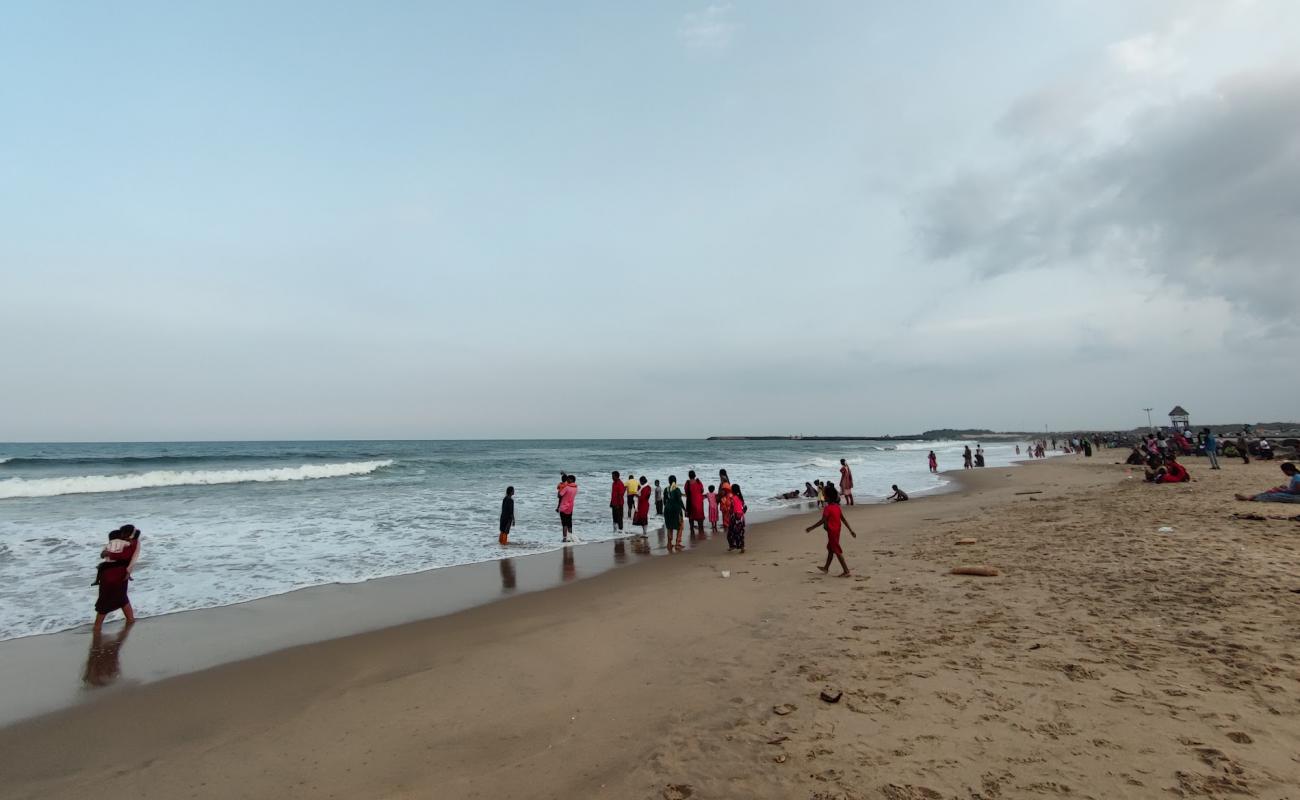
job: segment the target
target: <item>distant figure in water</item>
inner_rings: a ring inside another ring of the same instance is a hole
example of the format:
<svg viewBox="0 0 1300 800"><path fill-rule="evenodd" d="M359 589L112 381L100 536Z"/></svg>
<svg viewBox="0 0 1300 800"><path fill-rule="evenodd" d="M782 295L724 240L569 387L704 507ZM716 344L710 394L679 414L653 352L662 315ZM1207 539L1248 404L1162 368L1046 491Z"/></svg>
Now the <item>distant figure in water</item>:
<svg viewBox="0 0 1300 800"><path fill-rule="evenodd" d="M978 445L975 453L975 466L981 468L985 467L985 455L981 445Z"/></svg>
<svg viewBox="0 0 1300 800"><path fill-rule="evenodd" d="M508 544L508 536L515 523L514 498L513 497L515 491L513 486L508 486L502 502L499 525L499 544L504 545Z"/></svg>
<svg viewBox="0 0 1300 800"><path fill-rule="evenodd" d="M809 482L805 482L805 489L803 493L803 497L808 498L816 498L818 494L817 489Z"/></svg>
<svg viewBox="0 0 1300 800"><path fill-rule="evenodd" d="M837 493L834 486L826 486L826 506L823 510L821 520L817 523L806 528L806 532L811 532L819 527L825 528L827 535L827 557L824 565L817 568L824 573L828 573L833 559L838 559L842 569L839 577L850 577L850 571L845 561L840 543L841 527L847 527L851 535L856 539L856 533L844 518Z"/></svg>
<svg viewBox="0 0 1300 800"><path fill-rule="evenodd" d="M685 516L686 506L684 495L678 484L675 476L670 475L668 479L668 486L664 495L664 514L667 536L668 548L683 549L683 517ZM674 543L674 533L677 535Z"/></svg>
<svg viewBox="0 0 1300 800"><path fill-rule="evenodd" d="M626 515L630 519L634 516L635 510L635 506L639 492L640 484L635 476L634 472L629 471L629 476L625 484L627 508Z"/></svg>
<svg viewBox="0 0 1300 800"><path fill-rule="evenodd" d="M637 504L632 524L642 527L643 536L647 534L647 529L651 494L652 496L652 489L646 477L642 475L639 482L640 489L637 498Z"/></svg>
<svg viewBox="0 0 1300 800"><path fill-rule="evenodd" d="M714 485L709 485L706 496L708 505L708 517L711 527L711 533L716 535L718 532L719 508L719 498Z"/></svg>
<svg viewBox="0 0 1300 800"><path fill-rule="evenodd" d="M851 470L847 464L846 459L840 458L840 492L847 505L854 505L852 490L853 490L853 478Z"/></svg>
<svg viewBox="0 0 1300 800"><path fill-rule="evenodd" d="M559 514L562 526L563 542L569 542L572 535L573 529L573 516L578 488L576 482L576 477L570 474L566 476L565 480L557 490L558 502L557 510Z"/></svg>
<svg viewBox="0 0 1300 800"><path fill-rule="evenodd" d="M896 502L906 501L909 499L908 495L896 485L891 485L891 488L895 491L886 499L889 501L898 501Z"/></svg>
<svg viewBox="0 0 1300 800"><path fill-rule="evenodd" d="M612 483L610 504L612 516L613 531L620 532L624 529L624 513L623 508L627 486L621 479L619 471L613 471L612 476Z"/></svg>
<svg viewBox="0 0 1300 800"><path fill-rule="evenodd" d="M133 609L128 596L128 584L131 579L131 574L140 552L139 538L141 533L132 525L126 525L109 534L110 544L100 553L105 562L97 570L98 599L95 605L96 615L93 627L95 633L100 632L106 615L122 609L128 625L133 624L135 620ZM113 542L123 542L120 546Z"/></svg>
<svg viewBox="0 0 1300 800"><path fill-rule="evenodd" d="M932 450L928 454L929 470L932 473L938 473L938 468L937 457L934 451Z"/></svg>
<svg viewBox="0 0 1300 800"><path fill-rule="evenodd" d="M968 445L964 447L963 460L963 469L973 469L972 457L972 453Z"/></svg>
<svg viewBox="0 0 1300 800"><path fill-rule="evenodd" d="M659 481L657 478L654 482L654 496L656 516L663 516L664 510L663 495L663 491Z"/></svg>
<svg viewBox="0 0 1300 800"><path fill-rule="evenodd" d="M688 472L688 480L685 487L685 492L687 507L687 516L691 533L696 533L697 529L700 535L704 535L705 503L705 491L703 483L697 476L694 470Z"/></svg>
<svg viewBox="0 0 1300 800"><path fill-rule="evenodd" d="M1017 444L1015 447L1015 452L1016 456L1021 454L1021 450L1019 445Z"/></svg>

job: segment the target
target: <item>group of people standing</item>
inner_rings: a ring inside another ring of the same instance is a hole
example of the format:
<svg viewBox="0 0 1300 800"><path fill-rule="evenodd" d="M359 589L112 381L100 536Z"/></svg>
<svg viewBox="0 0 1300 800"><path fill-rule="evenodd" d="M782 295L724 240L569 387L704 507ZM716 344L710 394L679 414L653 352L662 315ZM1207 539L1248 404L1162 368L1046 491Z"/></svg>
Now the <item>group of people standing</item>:
<svg viewBox="0 0 1300 800"><path fill-rule="evenodd" d="M716 535L720 521L728 537L729 550L744 552L746 504L740 486L731 482L726 470L719 470L719 484L706 486L691 469L684 484L679 485L675 475L668 476L666 489L656 479L652 484L648 478L630 473L625 480L619 471L612 472L609 500L613 530L621 533L630 518L630 526L640 526L642 536L647 535L652 498L656 515L663 517L669 549L683 549L684 530L688 525L692 534L704 535L706 518ZM573 517L578 491L576 476L563 473L556 489L557 507L564 542L571 541L573 534ZM509 486L502 503L499 525L499 543L505 545L515 524L514 487Z"/></svg>

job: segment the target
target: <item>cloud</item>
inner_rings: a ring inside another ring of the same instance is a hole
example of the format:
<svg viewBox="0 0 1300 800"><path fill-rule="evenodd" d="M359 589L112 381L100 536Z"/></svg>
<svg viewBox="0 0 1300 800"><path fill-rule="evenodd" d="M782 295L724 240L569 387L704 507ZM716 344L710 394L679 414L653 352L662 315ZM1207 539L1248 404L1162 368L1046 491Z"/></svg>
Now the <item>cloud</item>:
<svg viewBox="0 0 1300 800"><path fill-rule="evenodd" d="M686 13L678 30L678 37L685 46L691 49L720 51L728 48L732 40L736 26L730 19L732 8L732 4L723 4L711 5L701 10Z"/></svg>
<svg viewBox="0 0 1300 800"><path fill-rule="evenodd" d="M1295 261L1300 249L1300 73L1276 71L1238 74L1208 91L1145 108L1132 116L1122 137L1089 151L1045 159L1040 155L1025 156L1005 168L959 175L924 197L917 227L924 253L933 260L962 259L983 277L1030 269L1121 264L1164 279L1165 284L1223 299L1263 319L1295 319L1300 277Z"/></svg>

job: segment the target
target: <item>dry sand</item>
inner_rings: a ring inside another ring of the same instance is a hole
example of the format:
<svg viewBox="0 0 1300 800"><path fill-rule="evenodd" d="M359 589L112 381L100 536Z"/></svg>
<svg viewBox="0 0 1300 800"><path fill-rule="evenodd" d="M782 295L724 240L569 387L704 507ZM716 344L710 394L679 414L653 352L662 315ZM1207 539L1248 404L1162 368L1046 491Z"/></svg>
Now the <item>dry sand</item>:
<svg viewBox="0 0 1300 800"><path fill-rule="evenodd" d="M988 468L967 476L967 491L888 507L864 506L848 510L860 538L845 537L851 580L820 575L825 535L802 533L813 515L751 529L748 554L728 555L717 545L442 618L294 649L114 694L104 700L0 730L0 792L4 797L279 798L794 798L1231 797L1300 798L1300 524L1232 519L1233 512L1293 513L1300 509L1232 502L1231 494L1281 482L1275 464L1233 464L1215 473L1192 461L1194 484L1157 487L1126 479L1111 450L1092 459L1064 458L1019 469ZM952 566L995 565L999 577L951 576ZM844 695L833 705L818 698L825 688Z"/></svg>

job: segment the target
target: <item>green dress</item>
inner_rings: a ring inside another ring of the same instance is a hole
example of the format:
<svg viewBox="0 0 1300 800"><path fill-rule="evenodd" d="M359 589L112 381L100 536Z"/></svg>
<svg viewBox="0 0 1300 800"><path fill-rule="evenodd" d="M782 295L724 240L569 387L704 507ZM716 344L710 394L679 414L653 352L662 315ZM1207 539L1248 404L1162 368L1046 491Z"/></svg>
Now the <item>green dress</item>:
<svg viewBox="0 0 1300 800"><path fill-rule="evenodd" d="M682 528L682 519L684 515L685 505L682 490L674 484L665 494L664 514L666 529L675 530Z"/></svg>

